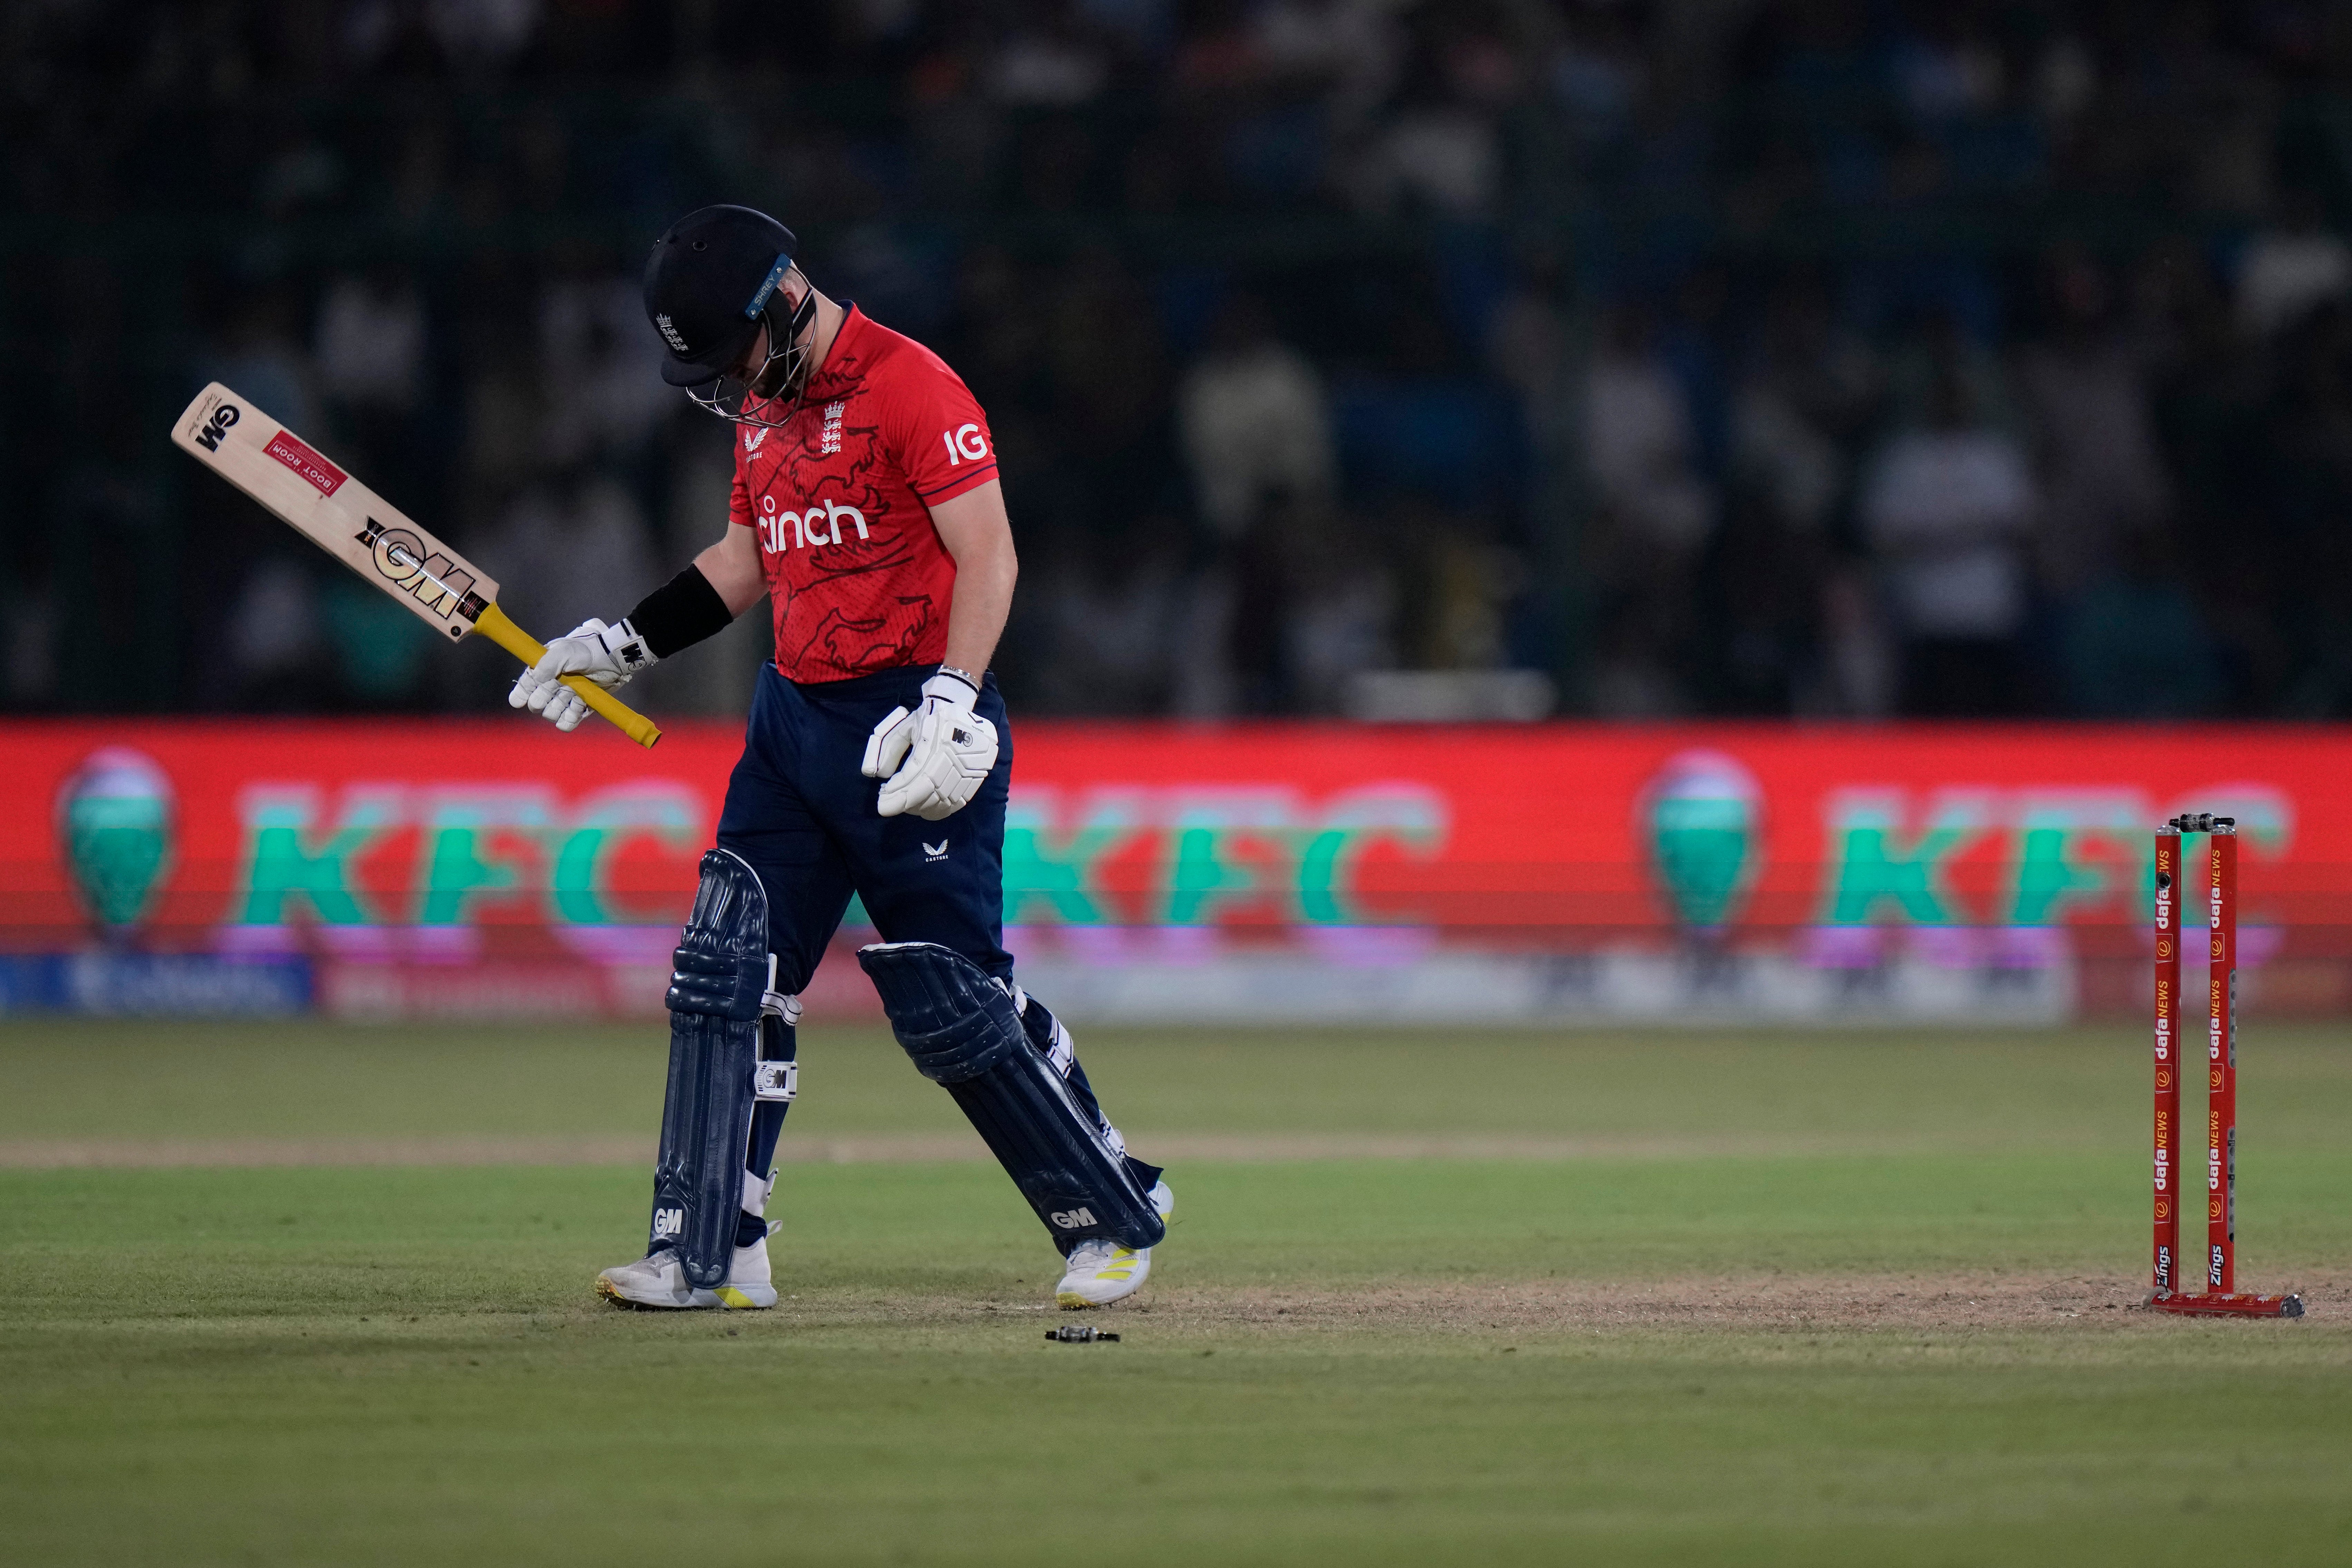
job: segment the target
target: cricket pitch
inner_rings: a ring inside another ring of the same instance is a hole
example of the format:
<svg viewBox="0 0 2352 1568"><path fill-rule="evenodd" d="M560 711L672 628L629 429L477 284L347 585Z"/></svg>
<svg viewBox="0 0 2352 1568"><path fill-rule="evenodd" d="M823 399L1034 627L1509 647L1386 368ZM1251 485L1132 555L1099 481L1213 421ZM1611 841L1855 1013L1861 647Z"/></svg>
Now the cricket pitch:
<svg viewBox="0 0 2352 1568"><path fill-rule="evenodd" d="M1139 1153L1169 1160L1179 1208L1146 1291L1097 1321L1119 1344L1048 1344L1053 1252L940 1096L874 1032L809 1029L778 1198L774 1312L625 1314L589 1297L593 1270L633 1252L645 1219L644 1146L661 1086L659 1034L13 1023L0 1029L1 1510L26 1562L500 1563L679 1555L712 1563L2188 1563L2228 1555L2326 1562L2352 1552L2352 1063L2341 1032L2249 1026L2242 1082L2241 1277L2311 1301L2303 1322L2180 1321L2134 1310L2144 1289L2145 1046L2133 1029L2041 1034L1212 1036L1081 1032L1081 1055Z"/></svg>

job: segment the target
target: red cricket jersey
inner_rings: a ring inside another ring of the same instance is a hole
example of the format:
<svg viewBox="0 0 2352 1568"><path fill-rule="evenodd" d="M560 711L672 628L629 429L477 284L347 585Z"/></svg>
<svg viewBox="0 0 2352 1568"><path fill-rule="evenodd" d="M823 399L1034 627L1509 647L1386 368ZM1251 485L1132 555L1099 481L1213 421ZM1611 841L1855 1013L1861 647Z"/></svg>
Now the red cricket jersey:
<svg viewBox="0 0 2352 1568"><path fill-rule="evenodd" d="M774 618L775 664L794 682L826 681L943 659L955 569L927 510L996 476L997 466L984 415L961 379L928 348L863 316L853 303L828 354L786 424L775 429L739 426L730 521L756 529Z"/></svg>

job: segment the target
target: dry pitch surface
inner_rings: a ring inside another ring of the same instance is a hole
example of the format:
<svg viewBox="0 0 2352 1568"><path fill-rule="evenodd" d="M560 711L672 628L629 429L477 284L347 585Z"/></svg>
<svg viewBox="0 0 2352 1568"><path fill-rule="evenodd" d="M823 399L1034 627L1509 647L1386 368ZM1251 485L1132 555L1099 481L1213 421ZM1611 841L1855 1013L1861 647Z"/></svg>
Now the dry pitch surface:
<svg viewBox="0 0 2352 1568"><path fill-rule="evenodd" d="M2137 1035L1202 1037L1097 1034L1081 1047L1140 1152L1170 1161L1181 1207L1152 1287L1101 1321L1120 1344L1046 1344L1051 1251L940 1097L875 1035L810 1030L778 1203L779 1310L719 1319L600 1310L584 1283L638 1234L661 1047L645 1034L12 1026L0 1030L1 1512L22 1561L507 1563L687 1555L704 1563L1354 1563L2184 1562L2220 1555L2352 1561L2351 1047L2335 1032L2250 1028L2243 1058L2242 1283L2308 1295L2302 1323L2182 1322L2141 1312L2146 1068Z"/></svg>

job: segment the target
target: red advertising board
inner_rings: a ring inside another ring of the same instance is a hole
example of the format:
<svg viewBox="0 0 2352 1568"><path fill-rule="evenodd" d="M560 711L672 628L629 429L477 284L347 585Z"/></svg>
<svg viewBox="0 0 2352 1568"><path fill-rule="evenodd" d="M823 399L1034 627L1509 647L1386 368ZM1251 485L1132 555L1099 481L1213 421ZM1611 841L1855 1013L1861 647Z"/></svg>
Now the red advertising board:
<svg viewBox="0 0 2352 1568"><path fill-rule="evenodd" d="M2146 985L2145 931L2154 824L2183 809L2232 814L2243 826L2246 961L2270 1006L2329 1011L2352 1002L2352 729L2296 727L1674 726L1402 727L1022 723L1006 856L1009 945L1108 1015L1448 1016L1813 1016L1847 1007L1922 1016L2134 1010ZM643 1011L658 1006L658 979L740 741L734 725L679 723L648 753L596 729L566 737L517 720L68 721L8 724L0 827L0 949L17 954L190 954L315 966L318 1004L346 1012ZM860 1004L853 970L812 1001Z"/></svg>

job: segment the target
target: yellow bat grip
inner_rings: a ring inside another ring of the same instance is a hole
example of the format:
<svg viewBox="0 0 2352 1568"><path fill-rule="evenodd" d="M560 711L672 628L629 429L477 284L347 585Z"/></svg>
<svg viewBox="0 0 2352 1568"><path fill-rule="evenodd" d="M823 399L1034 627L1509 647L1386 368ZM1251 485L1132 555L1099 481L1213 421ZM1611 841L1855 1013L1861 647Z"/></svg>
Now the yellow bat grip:
<svg viewBox="0 0 2352 1568"><path fill-rule="evenodd" d="M566 675L562 682L582 696L591 707L642 747L650 748L660 739L660 729L597 685L578 676ZM522 630L494 602L479 613L473 627L527 665L535 665L545 653L544 646Z"/></svg>

